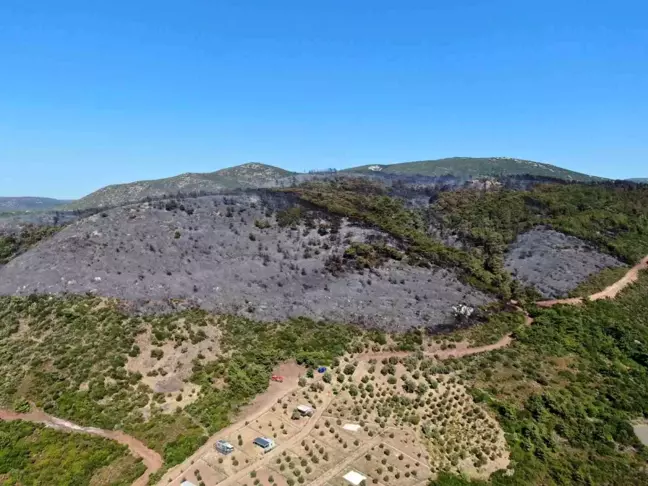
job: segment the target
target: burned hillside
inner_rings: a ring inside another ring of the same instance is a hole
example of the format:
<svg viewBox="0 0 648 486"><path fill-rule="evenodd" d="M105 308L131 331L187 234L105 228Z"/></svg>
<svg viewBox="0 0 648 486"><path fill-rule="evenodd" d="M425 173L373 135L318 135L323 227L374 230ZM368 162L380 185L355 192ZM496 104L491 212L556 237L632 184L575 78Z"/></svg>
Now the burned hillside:
<svg viewBox="0 0 648 486"><path fill-rule="evenodd" d="M537 289L544 298L557 298L564 297L592 274L595 274L607 268L614 268L624 265L619 260L610 255L599 252L590 244L578 238L555 231L548 228L539 227L519 236L509 249L505 261L507 270L518 280Z"/></svg>
<svg viewBox="0 0 648 486"><path fill-rule="evenodd" d="M266 320L279 320L299 316L358 323L396 330L445 324L453 319L452 305L480 306L491 300L487 295L461 283L451 270L410 265L401 258L397 242L381 231L357 225L348 220L294 205L290 197L281 194L250 193L240 195L174 199L131 205L99 213L73 223L0 269L0 293L23 295L38 293L91 293L134 302L142 310L169 300L183 300L216 312L239 314Z"/></svg>

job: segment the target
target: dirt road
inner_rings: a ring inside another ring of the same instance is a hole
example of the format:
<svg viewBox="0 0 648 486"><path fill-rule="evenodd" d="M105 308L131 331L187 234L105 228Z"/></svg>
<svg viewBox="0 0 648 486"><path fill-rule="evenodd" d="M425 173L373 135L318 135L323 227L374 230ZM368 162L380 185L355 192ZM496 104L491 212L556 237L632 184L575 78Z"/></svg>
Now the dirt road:
<svg viewBox="0 0 648 486"><path fill-rule="evenodd" d="M583 303L586 299L593 301L605 299L614 299L623 290L638 279L640 271L648 268L648 256L645 256L639 263L634 266L619 280L601 291L584 298L570 298L542 301L536 302L536 305L543 308L549 308L558 305L578 305ZM511 344L513 338L511 334L507 334L495 343L488 345L476 347L469 347L468 343L463 342L457 343L456 348L429 352L425 352L424 355L437 358L442 360L452 358L459 358L491 351L503 348ZM356 355L360 358L365 359L375 359L380 360L384 358L395 357L404 357L412 353L409 352L403 352L396 351L392 352L383 352L362 354ZM533 319L526 313L525 318L526 326L534 323ZM522 311L522 309L516 306L518 310Z"/></svg>
<svg viewBox="0 0 648 486"><path fill-rule="evenodd" d="M586 298L572 298L542 301L536 303L539 307L548 308L557 305L577 305L582 303L585 299L595 301L605 299L614 299L623 290L629 285L633 283L638 279L640 270L648 269L648 255L637 264L630 269L621 279L599 292L591 295Z"/></svg>
<svg viewBox="0 0 648 486"><path fill-rule="evenodd" d="M141 458L147 469L145 473L133 483L133 486L145 486L148 482L149 476L160 469L163 463L162 457L156 452L150 449L139 440L120 431L105 430L92 427L83 427L70 422L52 416L40 410L36 409L28 413L18 413L8 410L0 409L0 420L6 421L19 420L42 424L48 427L67 432L82 433L86 433L110 439L127 446L132 454Z"/></svg>
<svg viewBox="0 0 648 486"><path fill-rule="evenodd" d="M271 409L276 402L287 394L299 388L298 383L299 377L305 373L306 369L293 362L291 363L284 363L274 370L273 374L285 377L283 383L271 382L267 391L256 397L248 406L244 407L238 416L236 422L211 437L202 447L180 464L169 470L159 481L158 485L166 485L179 477L206 453L214 450L215 443L218 438L227 436L245 426L247 422L252 422ZM228 478L223 484L230 483ZM253 464L258 467L258 462Z"/></svg>
<svg viewBox="0 0 648 486"><path fill-rule="evenodd" d="M451 349L440 350L423 352L423 356L434 357L441 360L452 358L458 358L475 354L478 354L498 349L506 346L510 344L512 340L512 336L508 335L503 337L495 343L471 348L467 342L462 342L456 343L456 347ZM375 359L376 360L381 360L385 358L396 357L405 357L414 353L410 351L382 351L378 352L362 353L355 355L358 359L367 360Z"/></svg>
<svg viewBox="0 0 648 486"><path fill-rule="evenodd" d="M552 300L536 302L537 307L549 308L558 305L578 305L583 303L585 299L593 301L605 299L612 299L616 298L618 294L628 286L638 280L640 271L648 268L648 255L637 264L630 269L621 279L597 293L591 295L585 298L572 298ZM514 340L510 334L500 339L497 343L490 345L472 348L466 348L459 350L448 350L438 354L439 359L445 359L451 357L460 357L499 349L507 346ZM533 324L533 319L527 313L525 316L527 326ZM447 351L458 351L454 353Z"/></svg>

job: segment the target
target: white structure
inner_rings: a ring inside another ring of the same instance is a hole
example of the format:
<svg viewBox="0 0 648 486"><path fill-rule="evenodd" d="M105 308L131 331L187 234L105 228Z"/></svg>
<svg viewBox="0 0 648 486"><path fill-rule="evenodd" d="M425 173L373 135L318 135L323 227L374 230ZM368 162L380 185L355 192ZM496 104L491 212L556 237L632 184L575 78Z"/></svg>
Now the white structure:
<svg viewBox="0 0 648 486"><path fill-rule="evenodd" d="M353 432L358 432L361 428L362 427L358 424L345 424L342 429Z"/></svg>
<svg viewBox="0 0 648 486"><path fill-rule="evenodd" d="M215 449L223 454L229 454L233 452L234 448L231 443L228 442L223 440L218 440L215 445Z"/></svg>
<svg viewBox="0 0 648 486"><path fill-rule="evenodd" d="M382 171L382 167L378 165L373 165L368 167L368 170L373 171Z"/></svg>
<svg viewBox="0 0 648 486"><path fill-rule="evenodd" d="M189 481L183 481L180 486L197 486L195 485Z"/></svg>
<svg viewBox="0 0 648 486"><path fill-rule="evenodd" d="M366 477L356 471L349 471L343 478L348 482L354 485L355 486L359 486L362 481L366 481Z"/></svg>
<svg viewBox="0 0 648 486"><path fill-rule="evenodd" d="M304 416L311 416L314 414L314 410L309 406L305 405L300 405L296 408L300 414Z"/></svg>

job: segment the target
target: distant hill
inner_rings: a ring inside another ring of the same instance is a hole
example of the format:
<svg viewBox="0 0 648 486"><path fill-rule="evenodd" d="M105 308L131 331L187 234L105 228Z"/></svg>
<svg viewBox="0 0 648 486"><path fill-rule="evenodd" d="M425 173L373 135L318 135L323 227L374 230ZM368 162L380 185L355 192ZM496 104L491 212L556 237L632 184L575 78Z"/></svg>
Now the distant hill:
<svg viewBox="0 0 648 486"><path fill-rule="evenodd" d="M601 179L596 177L572 171L548 164L514 158L502 157L480 158L454 157L451 158L384 165L368 165L347 169L342 172L361 173L375 173L379 172L393 174L435 176L452 175L459 177L473 178L490 176L494 177L527 174L531 175L557 178L572 181L586 182Z"/></svg>
<svg viewBox="0 0 648 486"><path fill-rule="evenodd" d="M648 183L648 178L632 178L627 180L639 183Z"/></svg>
<svg viewBox="0 0 648 486"><path fill-rule="evenodd" d="M258 163L247 163L242 165L223 169L210 173L186 173L168 178L153 180L139 181L131 183L107 186L92 193L68 205L68 209L79 209L115 206L129 202L136 201L149 197L155 197L182 192L193 192L204 191L211 192L225 189L255 187L271 187L279 185L279 181L292 175L292 172L276 167Z"/></svg>
<svg viewBox="0 0 648 486"><path fill-rule="evenodd" d="M65 200L59 200L50 198L34 197L0 197L0 212L22 211L31 210L45 210L54 208L70 202Z"/></svg>
<svg viewBox="0 0 648 486"><path fill-rule="evenodd" d="M139 181L131 183L107 186L67 205L65 209L83 209L119 206L126 203L139 201L147 197L155 197L200 191L215 192L225 189L289 186L316 177L334 177L359 175L420 176L434 177L451 175L459 178L500 177L516 175L526 175L548 177L572 181L586 182L601 179L547 164L511 158L498 157L492 158L457 158L383 165L366 165L328 174L299 174L276 167L259 163L249 163L209 173L187 173L164 179Z"/></svg>

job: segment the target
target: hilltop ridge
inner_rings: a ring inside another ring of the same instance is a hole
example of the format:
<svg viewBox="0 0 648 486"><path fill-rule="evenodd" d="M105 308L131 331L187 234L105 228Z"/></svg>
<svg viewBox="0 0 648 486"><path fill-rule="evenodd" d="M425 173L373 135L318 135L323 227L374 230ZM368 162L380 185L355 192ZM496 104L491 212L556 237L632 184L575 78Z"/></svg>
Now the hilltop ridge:
<svg viewBox="0 0 648 486"><path fill-rule="evenodd" d="M257 162L252 162L207 173L185 173L172 177L106 186L66 206L67 209L81 209L111 207L142 200L149 197L154 198L181 193L202 192L211 193L229 189L287 187L306 180L337 177L370 177L382 179L430 177L443 177L450 176L462 180L478 179L486 177L505 177L527 175L576 182L590 182L604 179L572 171L548 164L514 158L502 157L478 158L455 157L445 159L389 164L377 164L361 166L342 170L309 174L297 173L278 167Z"/></svg>
<svg viewBox="0 0 648 486"><path fill-rule="evenodd" d="M102 188L68 205L68 209L79 209L97 207L109 207L140 200L149 197L159 197L169 194L175 194L181 192L213 192L225 189L256 187L274 187L278 185L280 179L292 176L292 172L276 167L255 162L251 162L241 165L222 169L209 173L185 173L168 178L138 181L130 183L111 185Z"/></svg>
<svg viewBox="0 0 648 486"><path fill-rule="evenodd" d="M441 176L450 174L455 176L469 178L508 176L526 174L536 176L550 177L570 181L588 182L602 179L596 177L569 170L550 164L508 157L489 157L485 158L461 157L454 157L435 160L417 161L384 165L375 164L346 169L346 172L359 173L384 173L402 175L412 175Z"/></svg>
<svg viewBox="0 0 648 486"><path fill-rule="evenodd" d="M41 197L0 197L0 212L22 211L33 210L46 210L55 208L64 205L70 201Z"/></svg>

